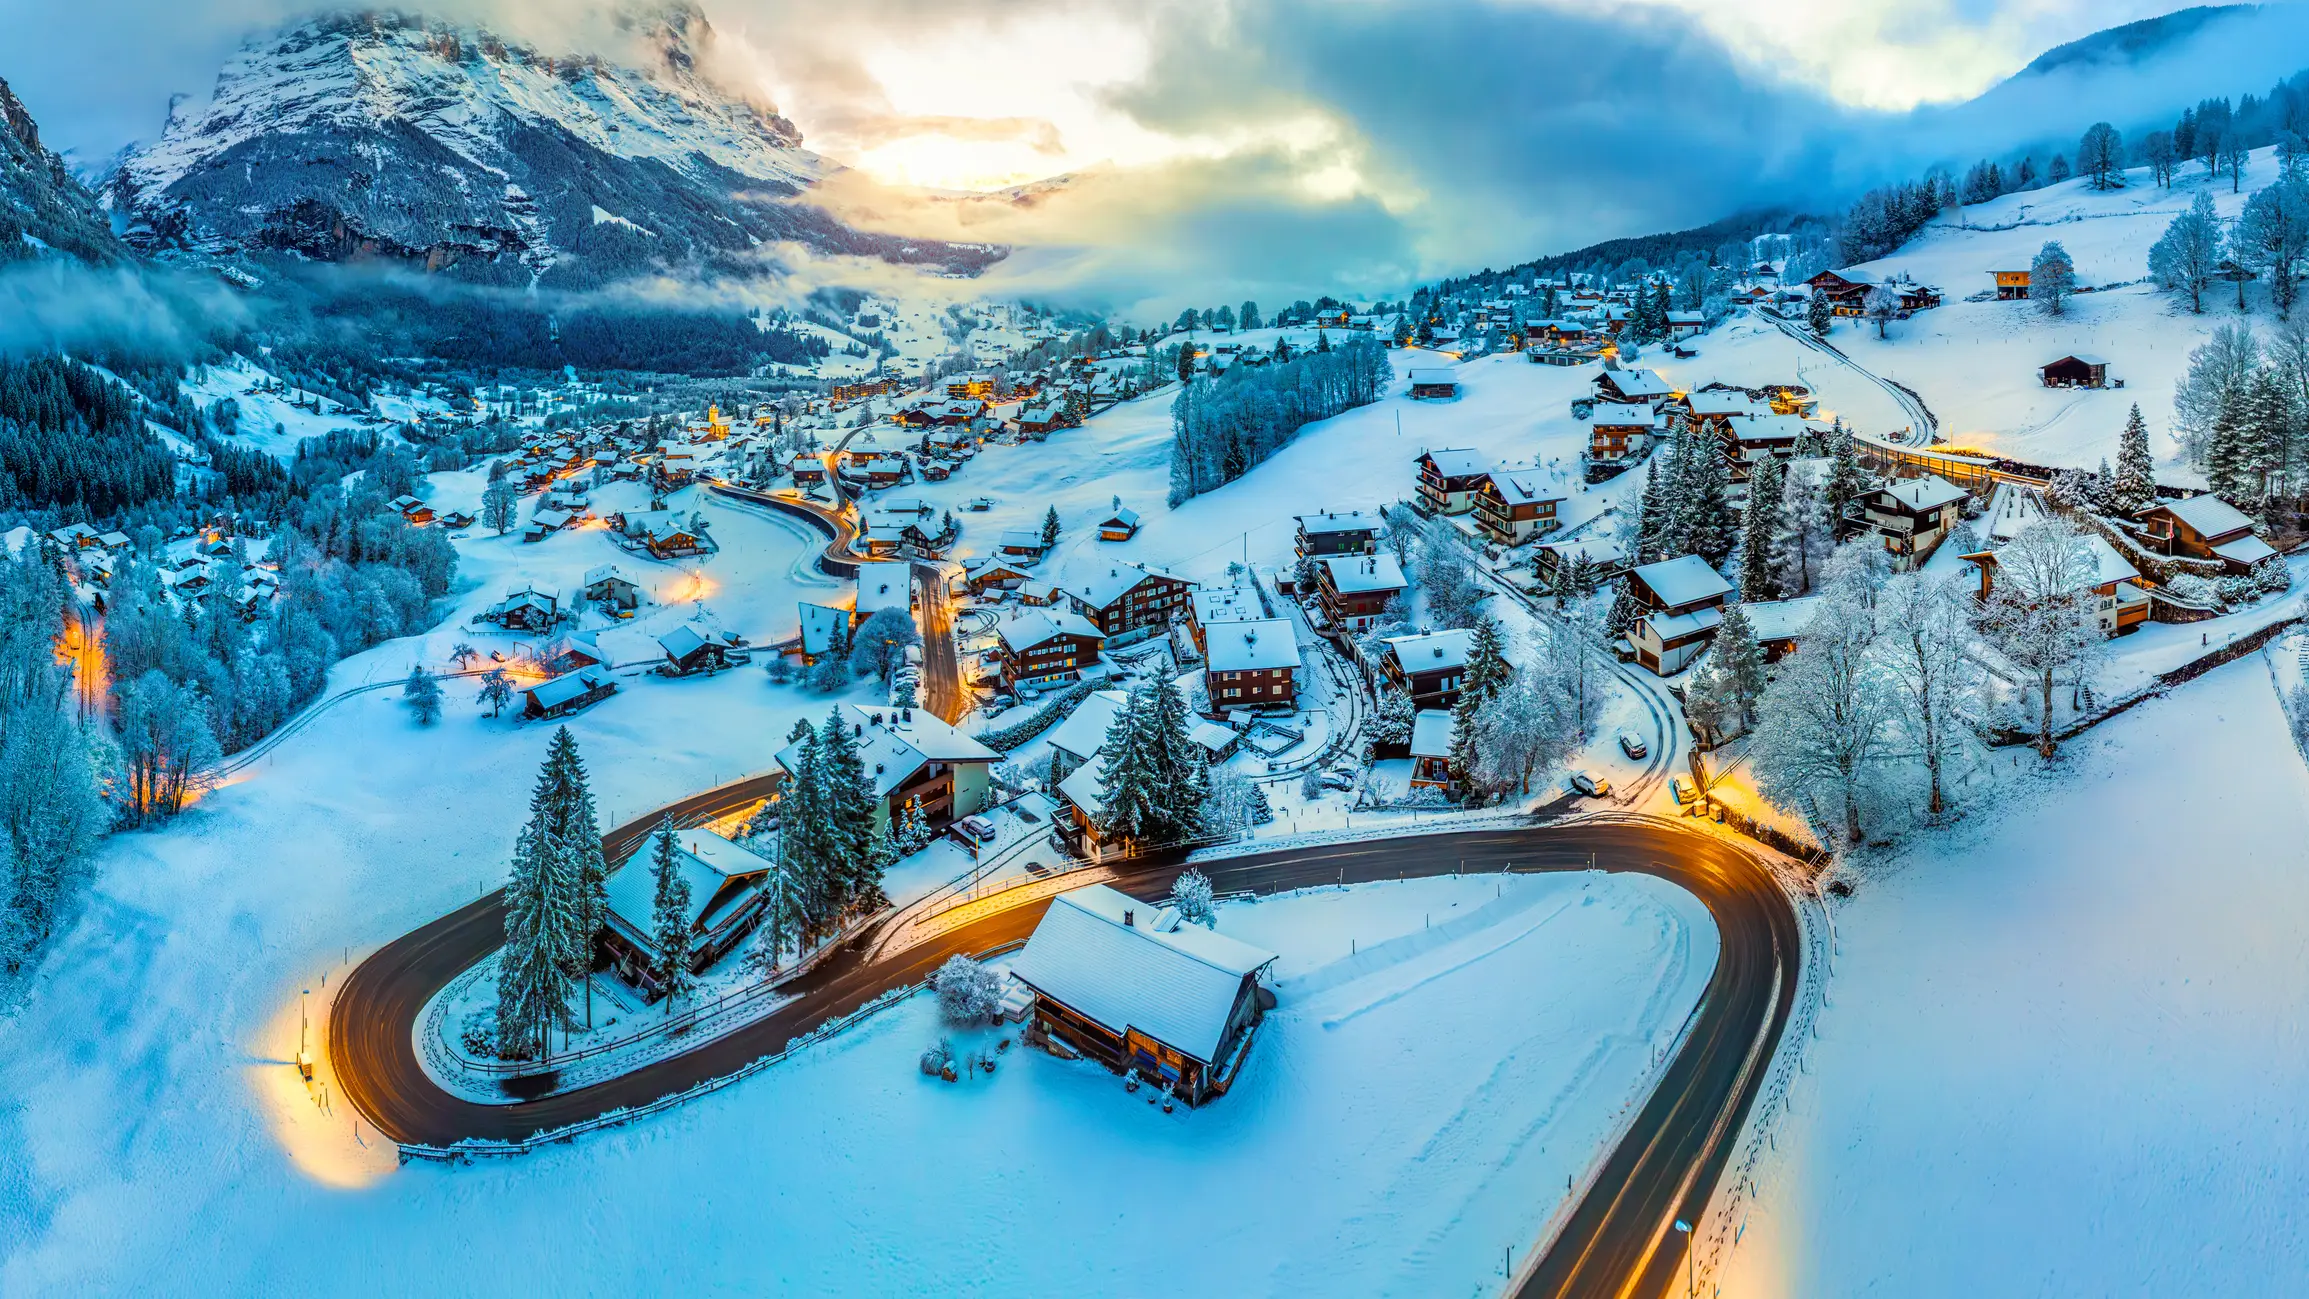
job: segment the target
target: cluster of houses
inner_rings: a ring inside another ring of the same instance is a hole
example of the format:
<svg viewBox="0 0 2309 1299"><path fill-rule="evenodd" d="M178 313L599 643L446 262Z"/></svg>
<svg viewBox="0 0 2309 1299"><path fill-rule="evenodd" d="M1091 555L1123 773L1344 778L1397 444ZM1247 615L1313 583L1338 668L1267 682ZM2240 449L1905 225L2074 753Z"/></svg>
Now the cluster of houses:
<svg viewBox="0 0 2309 1299"><path fill-rule="evenodd" d="M238 568L232 563L233 543L222 534L214 532L194 538L189 550L156 556L153 562L165 596L177 607L197 607L209 614L227 610L243 621L254 621L280 597L280 575L276 565L262 560ZM116 566L134 551L134 542L124 531L99 531L82 521L49 530L36 538L43 550L61 563L78 602L102 614L108 608Z"/></svg>

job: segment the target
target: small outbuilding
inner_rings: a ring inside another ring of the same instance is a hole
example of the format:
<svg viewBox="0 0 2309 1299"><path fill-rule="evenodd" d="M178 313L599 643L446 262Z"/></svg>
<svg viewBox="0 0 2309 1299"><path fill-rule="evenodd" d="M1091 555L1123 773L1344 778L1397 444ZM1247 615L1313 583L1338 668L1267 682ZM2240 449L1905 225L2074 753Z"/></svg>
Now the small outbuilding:
<svg viewBox="0 0 2309 1299"><path fill-rule="evenodd" d="M2069 355L2040 367L2039 372L2042 385L2049 388L2066 387L2101 388L2107 386L2107 361L2096 356L2082 355Z"/></svg>
<svg viewBox="0 0 2309 1299"><path fill-rule="evenodd" d="M1459 385L1454 371L1442 368L1414 368L1409 373L1409 396L1414 399L1450 399L1459 396Z"/></svg>
<svg viewBox="0 0 2309 1299"><path fill-rule="evenodd" d="M540 720L558 718L580 710L614 693L617 687L607 671L599 667L586 667L524 688L523 717Z"/></svg>

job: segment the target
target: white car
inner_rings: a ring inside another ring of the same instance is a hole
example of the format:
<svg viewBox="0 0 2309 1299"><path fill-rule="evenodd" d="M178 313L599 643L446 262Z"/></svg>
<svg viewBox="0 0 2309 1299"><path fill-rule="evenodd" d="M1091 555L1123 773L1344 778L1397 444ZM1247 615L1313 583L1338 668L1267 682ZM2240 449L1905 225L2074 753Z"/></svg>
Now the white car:
<svg viewBox="0 0 2309 1299"><path fill-rule="evenodd" d="M1601 797L1609 794L1610 788L1608 781L1596 773L1584 770L1575 770L1569 777L1570 783L1575 790L1584 795L1592 797Z"/></svg>
<svg viewBox="0 0 2309 1299"><path fill-rule="evenodd" d="M1623 753L1631 760L1642 760L1648 755L1648 747L1642 738L1632 733L1622 733L1618 738L1618 744Z"/></svg>

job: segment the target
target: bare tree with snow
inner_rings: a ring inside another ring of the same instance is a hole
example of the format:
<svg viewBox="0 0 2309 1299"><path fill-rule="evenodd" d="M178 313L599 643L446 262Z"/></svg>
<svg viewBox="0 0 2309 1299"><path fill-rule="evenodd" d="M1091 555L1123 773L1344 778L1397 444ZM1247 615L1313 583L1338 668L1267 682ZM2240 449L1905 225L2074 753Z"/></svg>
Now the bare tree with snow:
<svg viewBox="0 0 2309 1299"><path fill-rule="evenodd" d="M1779 675L1764 692L1750 756L1760 791L1779 807L1839 819L1846 842L1857 844L1863 838L1862 808L1880 775L1882 749L1897 708L1893 685L1873 651L1878 629L1871 586L1878 574L1861 561L1836 565L1823 582L1822 599L1808 626L1805 641L1781 665Z"/></svg>
<svg viewBox="0 0 2309 1299"><path fill-rule="evenodd" d="M1991 644L2033 681L2039 695L2037 751L2047 760L2054 754L2053 701L2055 689L2065 677L2080 692L2089 685L2089 668L2105 645L2095 606L2098 565L2093 547L2072 522L2050 516L2029 525L1994 555L1993 593L1983 614L1982 629Z"/></svg>
<svg viewBox="0 0 2309 1299"><path fill-rule="evenodd" d="M1971 750L1980 701L1980 669L1975 657L1979 642L1968 584L1955 576L1906 573L1890 579L1879 600L1878 652L1895 689L1897 726L1914 744L1928 775L1928 814L1936 819L1946 808L1945 778L1953 763Z"/></svg>

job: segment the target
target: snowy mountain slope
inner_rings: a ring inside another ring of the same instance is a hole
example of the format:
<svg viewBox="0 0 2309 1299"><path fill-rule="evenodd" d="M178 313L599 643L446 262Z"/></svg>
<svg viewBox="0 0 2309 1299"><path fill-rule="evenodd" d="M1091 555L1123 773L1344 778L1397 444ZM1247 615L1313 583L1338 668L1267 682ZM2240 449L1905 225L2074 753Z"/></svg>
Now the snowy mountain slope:
<svg viewBox="0 0 2309 1299"><path fill-rule="evenodd" d="M1889 338L1879 342L1873 329L1840 322L1830 340L1866 368L1909 385L1939 417L1945 441L2053 466L2091 468L2104 456L2112 460L2128 408L2137 401L2150 428L2161 481L2194 484L2201 478L2178 461L2178 443L2170 436L2173 388L2186 371L2188 354L2219 325L2240 320L2233 288L2218 285L2199 314L2146 280L2149 249L2200 190L2210 193L2223 220L2235 219L2250 194L2277 178L2273 149L2253 153L2239 189L2192 164L2169 190L2154 187L2145 169L2128 171L2124 189L2096 193L2082 179L2011 195L1937 218L1899 252L1857 268L1876 277L1904 273L1946 290L1946 305L1892 325ZM2047 241L2060 241L2075 263L2078 283L2096 290L2073 297L2064 316L2048 316L2028 301L1963 301L1992 285L1990 271L2026 268ZM2126 381L2122 390L2045 389L2035 368L2068 353L2095 354L2110 361L2110 377ZM2276 325L2263 287L2251 286L2247 322L2264 334Z"/></svg>
<svg viewBox="0 0 2309 1299"><path fill-rule="evenodd" d="M87 262L110 263L125 253L90 194L71 175L59 157L43 145L36 123L5 82L0 80L0 264L39 255L44 250L55 250Z"/></svg>
<svg viewBox="0 0 2309 1299"><path fill-rule="evenodd" d="M701 269L763 270L772 245L789 241L820 251L975 271L1000 254L991 248L919 242L857 232L800 199L827 168L786 120L717 88L697 72L716 37L697 9L674 5L636 26L640 67L510 46L473 28L397 14L328 15L253 39L226 64L207 107L171 118L160 141L128 157L106 188L107 200L132 218L131 238L147 247L219 254L278 249L325 261L372 255L483 280L580 288L635 274Z"/></svg>

